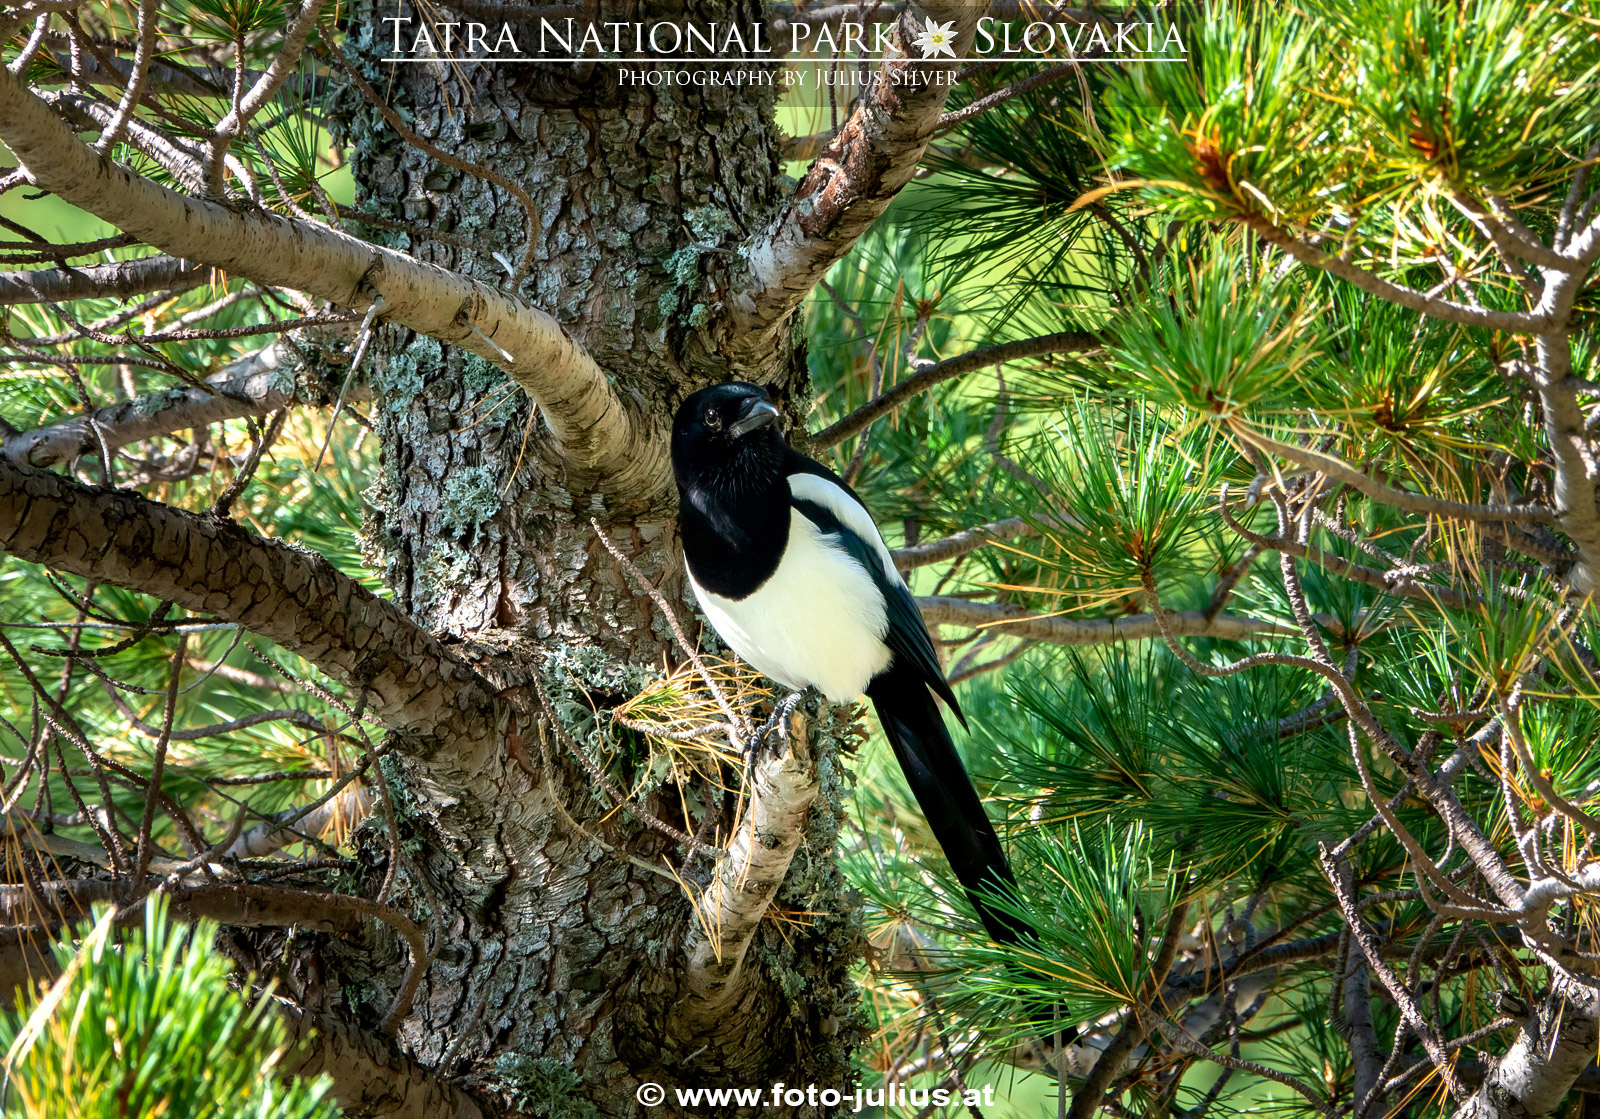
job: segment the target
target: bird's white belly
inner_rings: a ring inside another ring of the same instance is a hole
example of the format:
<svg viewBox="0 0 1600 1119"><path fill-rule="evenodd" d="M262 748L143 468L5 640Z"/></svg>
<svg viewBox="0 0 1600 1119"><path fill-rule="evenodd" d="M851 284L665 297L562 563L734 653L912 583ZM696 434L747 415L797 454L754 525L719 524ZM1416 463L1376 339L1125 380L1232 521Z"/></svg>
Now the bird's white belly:
<svg viewBox="0 0 1600 1119"><path fill-rule="evenodd" d="M836 545L799 511L792 511L788 545L776 572L744 600L731 600L701 588L690 573L690 584L702 608L719 635L741 658L771 678L795 690L814 685L835 703L858 699L872 678L888 666L892 653L883 640L887 627L882 595L868 573L845 551Z"/></svg>

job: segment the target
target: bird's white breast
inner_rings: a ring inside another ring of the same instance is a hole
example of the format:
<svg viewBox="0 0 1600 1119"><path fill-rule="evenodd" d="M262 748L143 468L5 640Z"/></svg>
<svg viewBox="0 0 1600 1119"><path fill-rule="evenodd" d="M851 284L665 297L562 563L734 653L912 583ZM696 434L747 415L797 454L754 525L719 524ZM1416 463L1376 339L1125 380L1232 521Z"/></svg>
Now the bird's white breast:
<svg viewBox="0 0 1600 1119"><path fill-rule="evenodd" d="M872 678L887 667L892 653L883 640L888 628L882 596L870 575L846 551L797 510L792 510L787 546L776 571L754 593L735 601L703 589L690 575L691 588L716 631L737 654L762 673L793 689L815 686L835 703L858 699Z"/></svg>

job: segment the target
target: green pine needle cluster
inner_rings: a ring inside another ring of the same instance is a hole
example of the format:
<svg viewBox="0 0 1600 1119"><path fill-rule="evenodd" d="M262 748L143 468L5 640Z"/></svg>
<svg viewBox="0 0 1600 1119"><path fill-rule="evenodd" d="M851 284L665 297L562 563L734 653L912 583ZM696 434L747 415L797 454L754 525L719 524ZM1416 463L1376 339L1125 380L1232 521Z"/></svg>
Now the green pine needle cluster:
<svg viewBox="0 0 1600 1119"><path fill-rule="evenodd" d="M270 991L254 997L231 986L232 964L212 946L217 927L207 920L191 926L168 921L166 902L157 897L145 905L143 927L118 934L112 909L51 945L61 976L32 992L13 1010L0 1012L0 1044L6 1052L0 1113L19 1119L120 1119L133 1115L182 1119L338 1119L326 1076L312 1082L281 1078L276 1071L289 1054L285 1026L275 1015Z"/></svg>

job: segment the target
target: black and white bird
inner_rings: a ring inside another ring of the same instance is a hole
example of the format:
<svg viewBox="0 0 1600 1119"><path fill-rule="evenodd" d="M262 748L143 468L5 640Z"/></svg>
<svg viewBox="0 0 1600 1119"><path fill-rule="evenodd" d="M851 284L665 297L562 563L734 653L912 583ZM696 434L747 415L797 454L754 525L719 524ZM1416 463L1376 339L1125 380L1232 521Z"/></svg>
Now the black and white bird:
<svg viewBox="0 0 1600 1119"><path fill-rule="evenodd" d="M835 703L870 697L906 779L958 879L965 887L991 937L1014 944L1028 926L976 892L1009 892L1016 884L1007 859L934 701L937 694L966 726L918 609L866 507L848 485L826 467L789 447L782 433L777 409L759 386L732 381L698 391L685 401L675 417L670 450L680 497L680 532L693 593L719 636L752 667L793 690L814 687Z"/></svg>

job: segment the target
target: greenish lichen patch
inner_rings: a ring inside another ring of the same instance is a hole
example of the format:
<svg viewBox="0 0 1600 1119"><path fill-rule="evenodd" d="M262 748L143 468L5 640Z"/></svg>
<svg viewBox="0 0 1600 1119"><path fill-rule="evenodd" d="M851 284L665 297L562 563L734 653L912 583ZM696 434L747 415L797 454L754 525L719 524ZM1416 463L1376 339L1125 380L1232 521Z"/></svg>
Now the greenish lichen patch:
<svg viewBox="0 0 1600 1119"><path fill-rule="evenodd" d="M598 1119L600 1112L582 1093L583 1083L581 1078L567 1063L551 1058L535 1058L508 1052L495 1060L495 1069L508 1093L518 1105L545 1119Z"/></svg>
<svg viewBox="0 0 1600 1119"><path fill-rule="evenodd" d="M417 336L401 352L390 357L387 361L375 362L371 380L374 396L380 405L396 416L403 416L425 388L424 370L437 368L444 352L440 343L428 336Z"/></svg>
<svg viewBox="0 0 1600 1119"><path fill-rule="evenodd" d="M698 290L701 282L700 261L706 252L719 246L726 237L737 229L732 217L723 207L715 204L688 208L682 216L692 236L690 243L670 253L662 264L668 278L668 286L658 298L658 309L665 318L677 316L680 307ZM694 304L687 313L685 321L690 326L703 325L709 318L709 309L700 304Z"/></svg>
<svg viewBox="0 0 1600 1119"><path fill-rule="evenodd" d="M461 384L466 393L474 399L506 384L508 379L503 370L475 354L464 353L462 359Z"/></svg>
<svg viewBox="0 0 1600 1119"><path fill-rule="evenodd" d="M613 697L618 701L641 692L653 678L651 667L618 663L594 646L560 645L549 652L543 677L554 713L573 740L595 766L603 769L613 764L619 757L632 756L635 751L621 747L597 698Z"/></svg>
<svg viewBox="0 0 1600 1119"><path fill-rule="evenodd" d="M494 517L501 507L500 488L497 470L490 464L459 466L447 473L442 482L438 507L435 513L437 527L446 535L461 536L473 531Z"/></svg>

